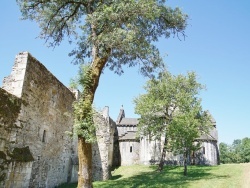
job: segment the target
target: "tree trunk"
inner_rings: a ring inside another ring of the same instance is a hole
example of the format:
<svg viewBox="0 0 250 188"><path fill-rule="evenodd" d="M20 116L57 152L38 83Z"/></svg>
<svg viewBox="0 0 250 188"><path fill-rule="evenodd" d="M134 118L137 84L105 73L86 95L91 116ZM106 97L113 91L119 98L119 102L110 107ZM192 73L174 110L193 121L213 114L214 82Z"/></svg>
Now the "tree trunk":
<svg viewBox="0 0 250 188"><path fill-rule="evenodd" d="M78 135L78 158L79 162L78 181L78 188L91 188L93 187L92 183L93 179L92 178L92 145L91 143L87 143L85 139L82 135ZM88 113L92 108L92 104L94 100L94 95L99 83L100 76L108 58L108 56L103 58L96 57L92 63L91 68L91 79L90 86L85 89L83 95L82 95L84 103L83 107L82 105L83 110L82 111L81 118L83 121L86 117ZM108 54L110 53L109 51Z"/></svg>
<svg viewBox="0 0 250 188"><path fill-rule="evenodd" d="M80 136L78 136L78 151L79 165L79 169L78 176L79 174L78 181L78 188L90 188L94 187L92 185L92 146L90 143L86 143L84 138Z"/></svg>
<svg viewBox="0 0 250 188"><path fill-rule="evenodd" d="M187 151L185 151L184 156L184 176L187 176Z"/></svg>
<svg viewBox="0 0 250 188"><path fill-rule="evenodd" d="M166 152L165 147L167 144L167 138L165 137L164 145L163 148L160 162L158 166L157 172L158 171L160 171L160 173L163 169L165 160Z"/></svg>

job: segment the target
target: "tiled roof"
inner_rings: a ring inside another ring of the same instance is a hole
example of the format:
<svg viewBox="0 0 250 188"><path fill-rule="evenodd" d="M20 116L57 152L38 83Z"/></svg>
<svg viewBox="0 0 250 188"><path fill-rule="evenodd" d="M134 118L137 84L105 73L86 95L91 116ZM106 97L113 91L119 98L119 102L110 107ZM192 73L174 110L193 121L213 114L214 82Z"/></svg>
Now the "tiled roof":
<svg viewBox="0 0 250 188"><path fill-rule="evenodd" d="M209 135L202 135L196 140L217 140Z"/></svg>
<svg viewBox="0 0 250 188"><path fill-rule="evenodd" d="M136 131L127 131L126 133L121 135L120 137L119 135L119 140L132 140L136 139Z"/></svg>
<svg viewBox="0 0 250 188"><path fill-rule="evenodd" d="M138 123L138 119L136 118L122 118L122 119L118 125L118 126L121 125L137 125Z"/></svg>
<svg viewBox="0 0 250 188"><path fill-rule="evenodd" d="M214 128L215 129L210 130L209 134L204 134L200 136L197 140L210 140L217 141L218 139L218 133L216 129Z"/></svg>

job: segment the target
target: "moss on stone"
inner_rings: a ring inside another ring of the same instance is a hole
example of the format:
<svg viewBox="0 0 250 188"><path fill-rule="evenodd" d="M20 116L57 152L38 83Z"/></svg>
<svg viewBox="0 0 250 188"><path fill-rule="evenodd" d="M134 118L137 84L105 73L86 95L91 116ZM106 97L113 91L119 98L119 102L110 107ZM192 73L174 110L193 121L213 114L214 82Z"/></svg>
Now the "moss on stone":
<svg viewBox="0 0 250 188"><path fill-rule="evenodd" d="M23 162L27 162L34 161L34 159L30 151L29 146L22 148L14 148L14 149L11 155L9 156L11 156L11 160L14 161Z"/></svg>
<svg viewBox="0 0 250 188"><path fill-rule="evenodd" d="M0 182L4 181L6 176L6 173L4 173L0 175Z"/></svg>
<svg viewBox="0 0 250 188"><path fill-rule="evenodd" d="M6 154L2 151L0 151L0 159L6 160Z"/></svg>
<svg viewBox="0 0 250 188"><path fill-rule="evenodd" d="M0 117L4 117L2 118L2 122L5 126L6 124L9 126L13 126L17 118L21 108L22 100L11 94L5 91L4 89L0 88Z"/></svg>

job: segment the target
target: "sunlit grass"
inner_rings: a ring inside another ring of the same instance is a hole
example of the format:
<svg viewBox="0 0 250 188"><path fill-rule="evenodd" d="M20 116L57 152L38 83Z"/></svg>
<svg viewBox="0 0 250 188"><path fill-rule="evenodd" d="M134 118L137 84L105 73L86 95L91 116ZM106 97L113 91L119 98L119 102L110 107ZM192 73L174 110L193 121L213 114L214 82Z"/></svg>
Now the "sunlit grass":
<svg viewBox="0 0 250 188"><path fill-rule="evenodd" d="M201 188L199 187L206 188L240 188L244 186L244 177L245 179L244 173L248 168L250 172L250 164L227 164L229 165L209 166L188 166L188 176L183 176L183 167L165 167L162 172L156 172L157 166L141 166L143 165L125 166L121 167L113 171L111 180L94 182L94 188L108 188L112 187L119 188L170 188ZM75 188L77 184L72 184L70 185L66 185L60 188Z"/></svg>

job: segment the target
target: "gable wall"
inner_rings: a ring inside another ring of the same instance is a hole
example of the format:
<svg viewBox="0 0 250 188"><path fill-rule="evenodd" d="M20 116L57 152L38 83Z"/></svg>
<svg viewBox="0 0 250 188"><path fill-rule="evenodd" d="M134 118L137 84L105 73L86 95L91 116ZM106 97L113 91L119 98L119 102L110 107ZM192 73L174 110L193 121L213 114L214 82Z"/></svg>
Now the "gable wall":
<svg viewBox="0 0 250 188"><path fill-rule="evenodd" d="M21 98L23 102L22 108L17 121L22 123L21 129L11 131L16 133L12 140L11 148L20 148L29 147L29 148L34 159L31 170L29 186L34 187L49 187L56 186L64 182L70 181L72 147L72 140L64 133L67 131L71 131L73 123L72 112L72 103L75 99L71 91L68 89L60 82L40 63L28 53L24 52L19 54L16 58L14 68L10 76L5 79L3 84L3 88ZM14 185L19 188L16 177L18 172L15 168L21 164L13 164L12 167L13 170L9 169L9 176L7 179L6 184L10 186Z"/></svg>

